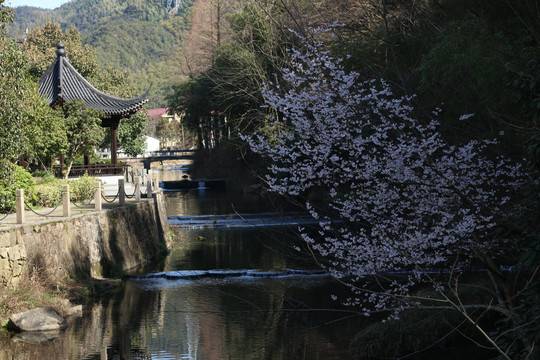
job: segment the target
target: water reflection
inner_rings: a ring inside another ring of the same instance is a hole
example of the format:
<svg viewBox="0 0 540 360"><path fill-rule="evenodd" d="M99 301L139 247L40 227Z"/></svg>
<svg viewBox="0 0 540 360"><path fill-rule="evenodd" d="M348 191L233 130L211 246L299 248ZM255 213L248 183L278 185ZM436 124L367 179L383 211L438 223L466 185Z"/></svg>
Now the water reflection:
<svg viewBox="0 0 540 360"><path fill-rule="evenodd" d="M194 190L171 192L166 192L166 209L168 215L205 215L209 214L216 215L237 214L257 214L271 212L279 212L297 211L302 209L296 208L286 202L272 198L268 195L250 194L245 194L240 192L229 190L225 193L221 190L207 189L202 191Z"/></svg>
<svg viewBox="0 0 540 360"><path fill-rule="evenodd" d="M27 344L6 339L0 340L0 360L15 359L201 359L349 359L347 349L351 337L363 326L365 320L331 300L331 294L344 297L345 290L329 277L319 276L293 276L277 278L253 278L237 277L209 278L194 280L128 280L123 289L86 308L83 318L70 319L68 328L61 336L39 344ZM144 272L159 271L225 269L259 269L263 270L296 269L315 269L314 264L297 250L301 244L293 227L242 229L177 229L174 249L165 262L145 269ZM237 195L225 196L209 191L200 198L198 192L168 194L168 211L169 215L230 214L231 210L246 213L266 212L273 207L256 197L241 198Z"/></svg>
<svg viewBox="0 0 540 360"><path fill-rule="evenodd" d="M291 229L247 229L231 229L214 229L176 230L178 240L173 251L168 258L162 271L183 270L236 269L260 269L267 270L288 268L305 269L312 269L316 267L309 258L294 249L305 245L298 240L297 234Z"/></svg>
<svg viewBox="0 0 540 360"><path fill-rule="evenodd" d="M321 279L307 286L304 281L215 281L192 282L180 281L161 290L163 308L153 329L153 335L147 338L148 352L153 358L158 358L158 349L179 356L189 355L189 359L272 359L277 358L292 359L298 357L312 359L320 358L329 359L344 358L342 353L343 343L329 337L328 329L321 330L318 326L325 321L320 317L319 321L314 321L311 309L320 307L315 293L325 288L325 282ZM310 293L308 303L305 294ZM301 297L297 298L298 292L302 292Z"/></svg>
<svg viewBox="0 0 540 360"><path fill-rule="evenodd" d="M70 320L70 326L62 336L40 345L19 343L4 343L0 352L0 359L222 359L347 359L347 326L352 322L340 321L330 324L338 319L352 316L345 311L339 313L325 295L334 287L325 277L307 280L301 278L273 279L185 281L170 282L158 286L154 283L128 281L123 290L93 306L83 318Z"/></svg>

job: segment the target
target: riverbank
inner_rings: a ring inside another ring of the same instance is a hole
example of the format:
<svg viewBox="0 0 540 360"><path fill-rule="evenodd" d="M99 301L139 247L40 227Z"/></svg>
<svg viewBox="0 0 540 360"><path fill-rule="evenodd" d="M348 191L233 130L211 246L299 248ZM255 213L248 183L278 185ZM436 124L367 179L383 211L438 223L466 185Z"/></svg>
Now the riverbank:
<svg viewBox="0 0 540 360"><path fill-rule="evenodd" d="M45 307L52 307L61 317L66 317L74 304L81 304L85 305L102 296L113 292L119 289L124 285L122 279L66 279L53 281L45 272L36 271L31 274L26 274L22 276L17 287L0 287L0 337L9 335L4 329L11 315L19 313L36 308Z"/></svg>
<svg viewBox="0 0 540 360"><path fill-rule="evenodd" d="M0 321L3 326L10 314L41 306L50 306L62 313L62 305L66 299L78 301L93 293L111 290L117 283L106 278L119 278L128 270L164 255L168 247L168 227L162 191L158 191L153 198L147 199L121 207L117 204L101 211L95 211L64 218L55 218L31 221L21 225L11 225L0 228Z"/></svg>

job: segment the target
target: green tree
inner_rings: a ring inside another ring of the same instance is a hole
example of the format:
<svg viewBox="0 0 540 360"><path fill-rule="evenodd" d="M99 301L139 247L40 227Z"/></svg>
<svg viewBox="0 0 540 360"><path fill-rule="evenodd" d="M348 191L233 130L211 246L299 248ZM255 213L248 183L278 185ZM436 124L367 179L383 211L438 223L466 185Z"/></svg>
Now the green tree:
<svg viewBox="0 0 540 360"><path fill-rule="evenodd" d="M44 166L50 166L51 160L59 154L64 153L67 149L67 137L64 119L59 113L50 107L45 99L39 95L37 83L31 82L29 85L31 90L24 102L23 116L24 120L24 154L26 158L32 158L36 159Z"/></svg>
<svg viewBox="0 0 540 360"><path fill-rule="evenodd" d="M103 112L93 109L87 107L82 100L75 99L55 109L64 119L68 145L67 153L68 161L67 170L65 176L66 180L71 168L75 155L89 155L96 146L102 142L105 134L104 130L101 126L101 119L103 116Z"/></svg>
<svg viewBox="0 0 540 360"><path fill-rule="evenodd" d="M212 82L208 77L203 76L196 78L187 78L175 87L175 92L170 101L172 104L173 108L185 109L185 122L187 129L197 135L197 143L199 149L209 148L211 117L211 113L213 109L212 105Z"/></svg>
<svg viewBox="0 0 540 360"><path fill-rule="evenodd" d="M28 71L36 82L56 58L56 44L61 40L65 45L67 55L70 61L77 71L86 78L90 79L103 70L99 68L95 51L92 47L82 45L82 38L78 30L73 26L64 33L59 24L48 22L42 27L37 27L29 33L23 43L24 53L28 60Z"/></svg>
<svg viewBox="0 0 540 360"><path fill-rule="evenodd" d="M124 153L130 156L136 156L144 153L145 147L145 137L144 135L146 127L148 123L148 113L143 109L135 114L120 121L117 134L118 138L118 142L120 149L124 151Z"/></svg>
<svg viewBox="0 0 540 360"><path fill-rule="evenodd" d="M11 10L3 5L4 1L0 0L0 123L2 127L0 134L0 178L10 178L12 174L6 163L20 155L23 142L23 113L24 99L28 96L29 90L25 72L25 62L19 47L15 41L6 38L4 29L7 22L11 21L12 17Z"/></svg>
<svg viewBox="0 0 540 360"><path fill-rule="evenodd" d="M173 144L177 143L179 139L182 139L182 132L180 124L176 122L170 122L166 119L160 119L156 127L156 135L160 140L163 147L169 147Z"/></svg>
<svg viewBox="0 0 540 360"><path fill-rule="evenodd" d="M14 18L13 15L13 9L5 5L4 6L5 0L0 0L0 37L5 38L7 30L7 25L12 22Z"/></svg>
<svg viewBox="0 0 540 360"><path fill-rule="evenodd" d="M283 8L272 3L247 1L241 9L227 15L231 32L227 42L222 42L213 55L210 67L197 78L193 78L183 81L175 87L175 94L172 98L172 106L182 106L187 110L190 129L197 132L202 143L206 144L207 132L212 133L215 142L219 143L219 136L225 128L234 136L239 132L252 132L266 128L267 110L261 107L265 102L262 92L263 84L276 80L281 70L285 66L286 50L289 45L293 45L294 35L290 32L284 30ZM283 6L289 6L291 11L302 4L285 2Z"/></svg>

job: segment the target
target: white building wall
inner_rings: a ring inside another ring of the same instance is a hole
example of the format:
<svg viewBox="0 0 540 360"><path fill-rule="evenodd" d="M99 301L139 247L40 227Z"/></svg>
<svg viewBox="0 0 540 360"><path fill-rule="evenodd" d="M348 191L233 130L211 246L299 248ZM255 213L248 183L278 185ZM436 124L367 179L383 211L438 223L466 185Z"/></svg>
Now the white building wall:
<svg viewBox="0 0 540 360"><path fill-rule="evenodd" d="M145 144L145 152L158 151L160 150L160 141L159 139L147 136L146 135Z"/></svg>

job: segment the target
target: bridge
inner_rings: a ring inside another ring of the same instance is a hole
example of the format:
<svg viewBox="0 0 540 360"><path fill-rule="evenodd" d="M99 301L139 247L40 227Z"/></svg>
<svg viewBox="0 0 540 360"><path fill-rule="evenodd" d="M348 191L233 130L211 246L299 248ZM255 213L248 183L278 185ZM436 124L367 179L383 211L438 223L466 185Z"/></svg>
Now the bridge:
<svg viewBox="0 0 540 360"><path fill-rule="evenodd" d="M143 163L145 169L149 170L152 162L170 160L190 160L194 158L194 154L196 150L162 150L160 151L154 151L146 153L147 155L141 158L132 158L129 160L135 160Z"/></svg>
<svg viewBox="0 0 540 360"><path fill-rule="evenodd" d="M120 175L125 174L129 165L125 163L120 163L116 164L99 164L73 165L69 173L69 177L78 177L87 174L91 176ZM121 161L131 161L142 162L144 165L144 169L149 170L152 162L170 160L191 160L196 150L165 150L161 151L157 151L147 152L145 157L129 158L122 158ZM65 169L62 164L53 166L53 171L56 177L62 177Z"/></svg>

